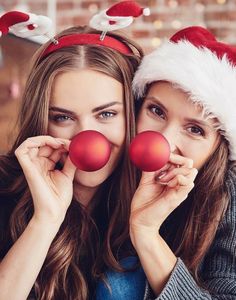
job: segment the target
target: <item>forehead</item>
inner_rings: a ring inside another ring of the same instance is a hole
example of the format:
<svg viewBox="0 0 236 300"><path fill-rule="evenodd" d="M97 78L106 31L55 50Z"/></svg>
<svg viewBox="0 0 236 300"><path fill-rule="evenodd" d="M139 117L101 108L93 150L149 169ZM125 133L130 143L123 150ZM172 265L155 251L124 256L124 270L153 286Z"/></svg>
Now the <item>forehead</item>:
<svg viewBox="0 0 236 300"><path fill-rule="evenodd" d="M218 127L219 123L217 118L207 109L202 105L198 99L193 99L190 93L187 92L177 85L164 81L159 81L161 82L156 82L151 85L146 96L146 99L155 99L159 102L170 112L177 115L178 114L183 117L196 117L212 124L216 124Z"/></svg>
<svg viewBox="0 0 236 300"><path fill-rule="evenodd" d="M59 105L80 104L94 105L105 102L110 101L123 101L123 88L122 84L113 78L103 73L91 70L85 69L86 70L70 71L64 72L57 75L54 81L52 91L50 102L51 105Z"/></svg>

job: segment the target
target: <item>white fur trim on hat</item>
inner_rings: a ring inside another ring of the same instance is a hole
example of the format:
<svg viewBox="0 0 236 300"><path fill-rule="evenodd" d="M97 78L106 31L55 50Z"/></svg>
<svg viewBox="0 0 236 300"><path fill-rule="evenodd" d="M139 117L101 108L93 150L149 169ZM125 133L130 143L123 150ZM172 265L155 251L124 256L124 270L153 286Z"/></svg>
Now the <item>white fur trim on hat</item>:
<svg viewBox="0 0 236 300"><path fill-rule="evenodd" d="M136 97L140 97L144 96L146 86L153 82L163 80L177 84L181 89L189 94L190 98L193 102L202 104L205 110L211 113L218 118L222 130L225 137L229 142L230 160L236 160L236 67L229 62L225 55L221 60L211 51L206 48L198 48L189 42L183 40L176 43L167 40L156 50L150 54L145 56L133 80L133 89Z"/></svg>

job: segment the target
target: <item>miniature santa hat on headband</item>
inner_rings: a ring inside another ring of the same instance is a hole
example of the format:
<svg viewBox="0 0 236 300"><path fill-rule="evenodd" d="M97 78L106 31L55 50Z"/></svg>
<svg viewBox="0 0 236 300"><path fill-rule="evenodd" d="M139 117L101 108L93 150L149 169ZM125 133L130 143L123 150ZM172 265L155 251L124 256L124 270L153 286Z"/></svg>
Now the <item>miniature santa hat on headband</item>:
<svg viewBox="0 0 236 300"><path fill-rule="evenodd" d="M2 34L8 34L9 31L13 33L17 36L24 38L29 37L40 35L47 35L50 31L51 26L52 28L52 21L48 17L40 15L36 15L31 13L27 13L16 11L11 11L6 13L0 17L0 38Z"/></svg>
<svg viewBox="0 0 236 300"><path fill-rule="evenodd" d="M133 85L133 90L137 97L143 97L147 86L153 82L162 80L174 83L184 91L188 93L192 102L201 104L206 112L218 118L222 132L229 143L230 155L230 159L236 160L236 48L226 44L218 42L213 34L204 28L196 26L186 28L176 33L169 41L165 41L162 45L144 58L134 78Z"/></svg>
<svg viewBox="0 0 236 300"><path fill-rule="evenodd" d="M98 30L105 31L103 32L110 31L120 29L128 26L132 23L134 18L143 15L150 15L150 9L148 8L143 8L138 5L135 1L122 1L112 6L108 10L104 10L94 16L93 17L90 22L90 26Z"/></svg>
<svg viewBox="0 0 236 300"><path fill-rule="evenodd" d="M30 37L38 35L44 35L50 38L52 42L45 50L42 54L42 58L45 57L51 53L65 47L73 45L95 45L104 46L120 52L126 55L133 53L132 49L127 44L112 36L106 36L106 32L125 27L132 23L133 17L137 17L144 13L148 14L148 9L141 8L135 1L123 1L113 5L101 15L105 15L105 19L100 17L100 14L96 15L90 23L90 26L103 33L74 34L62 36L57 39L49 36L49 32L52 22L48 17L39 15L30 14L14 11L7 13L0 18L0 29L4 34L8 33L9 29L16 35L22 37Z"/></svg>

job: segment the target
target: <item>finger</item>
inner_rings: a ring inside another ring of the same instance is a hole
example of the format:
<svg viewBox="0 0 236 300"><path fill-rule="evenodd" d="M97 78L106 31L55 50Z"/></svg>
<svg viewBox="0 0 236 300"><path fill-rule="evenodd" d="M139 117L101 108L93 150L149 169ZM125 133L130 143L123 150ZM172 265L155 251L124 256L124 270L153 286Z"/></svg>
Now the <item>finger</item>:
<svg viewBox="0 0 236 300"><path fill-rule="evenodd" d="M28 152L27 154L29 158L32 162L38 157L39 149L39 147L33 147L35 148L31 147L33 148L28 148Z"/></svg>
<svg viewBox="0 0 236 300"><path fill-rule="evenodd" d="M64 148L59 148L61 149L54 150L50 156L47 158L50 160L55 164L61 159L64 153L67 153L67 150Z"/></svg>
<svg viewBox="0 0 236 300"><path fill-rule="evenodd" d="M39 147L47 146L51 146L53 148L57 148L65 143L62 139L51 137L53 136L49 136L45 135L46 136L37 136L28 138L24 143L28 144L28 142L33 142L39 144Z"/></svg>
<svg viewBox="0 0 236 300"><path fill-rule="evenodd" d="M156 173L162 172L167 170L173 166L173 164L172 164L168 162L168 163L165 164L164 167L163 167L155 172L158 172Z"/></svg>
<svg viewBox="0 0 236 300"><path fill-rule="evenodd" d="M198 173L198 170L196 168L192 168L188 176L187 174L187 176L190 180L194 181Z"/></svg>
<svg viewBox="0 0 236 300"><path fill-rule="evenodd" d="M168 187L173 188L178 186L180 188L184 191L185 186L186 187L186 191L190 192L189 191L194 187L194 181L197 175L198 171L196 168L192 168L187 176L185 176L181 174L179 174L174 178L167 183Z"/></svg>
<svg viewBox="0 0 236 300"><path fill-rule="evenodd" d="M144 172L143 170L142 175L137 191L140 192L141 190L141 195L145 195L145 198L148 193L151 197L152 197L156 196L162 192L163 190L163 186L156 181L156 172ZM143 202L143 199L141 199L141 202Z"/></svg>
<svg viewBox="0 0 236 300"><path fill-rule="evenodd" d="M192 168L193 166L193 160L189 158L183 157L183 156L172 153L170 155L169 162L170 162L176 165L182 166L188 168Z"/></svg>
<svg viewBox="0 0 236 300"><path fill-rule="evenodd" d="M54 149L48 146L44 146L39 148L33 148L29 149L28 154L32 163L36 164L38 161L38 159L43 157L45 159L46 167L48 170L52 170L55 168L55 164L59 161L62 156L62 153L64 153L68 151L62 146L58 149Z"/></svg>
<svg viewBox="0 0 236 300"><path fill-rule="evenodd" d="M191 170L191 169L183 167L177 168L177 167L170 169L161 173L156 179L163 183L168 182L178 175L182 175L186 176L190 174Z"/></svg>
<svg viewBox="0 0 236 300"><path fill-rule="evenodd" d="M54 150L52 154L48 157L47 158L47 168L49 171L53 171L54 170L57 163L59 162L63 155L63 153L67 152L67 150L62 148L56 150Z"/></svg>
<svg viewBox="0 0 236 300"><path fill-rule="evenodd" d="M64 165L62 171L66 176L70 178L70 180L73 180L75 175L76 170L76 166L72 163L69 157L69 154L67 157Z"/></svg>
<svg viewBox="0 0 236 300"><path fill-rule="evenodd" d="M25 140L15 151L15 155L18 157L22 156L20 155L24 155L28 154L29 149L36 149L40 147L47 146L49 146L53 148L58 148L62 146L60 145L63 145L62 141L56 141L58 140L49 136L38 136L36 137L32 137Z"/></svg>
<svg viewBox="0 0 236 300"><path fill-rule="evenodd" d="M42 146L39 148L38 155L41 157L48 157L56 150L50 146Z"/></svg>
<svg viewBox="0 0 236 300"><path fill-rule="evenodd" d="M56 139L49 136L38 136L36 137L32 137L27 139L15 150L15 154L26 176L32 174L33 171L34 173L35 168L34 168L38 155L40 148L40 147L44 147L48 144L53 148L57 148L61 147L61 141L56 141Z"/></svg>
<svg viewBox="0 0 236 300"><path fill-rule="evenodd" d="M168 182L166 183L168 187L172 188L180 186L188 186L192 181L190 179L185 176L181 174L179 174L176 176Z"/></svg>
<svg viewBox="0 0 236 300"><path fill-rule="evenodd" d="M61 143L66 150L69 151L69 147L71 142L71 140L59 138L56 139L56 140Z"/></svg>
<svg viewBox="0 0 236 300"><path fill-rule="evenodd" d="M63 139L62 141L65 149L68 151L69 151L69 147L71 142L72 141L68 140Z"/></svg>
<svg viewBox="0 0 236 300"><path fill-rule="evenodd" d="M15 155L16 157L20 157L22 155L28 154L29 149L36 148L37 148L41 145L39 143L33 140L27 140L23 142L15 151Z"/></svg>
<svg viewBox="0 0 236 300"><path fill-rule="evenodd" d="M147 172L143 171L142 174L140 181L140 184L143 185L150 184L154 182L155 180L156 172Z"/></svg>
<svg viewBox="0 0 236 300"><path fill-rule="evenodd" d="M38 156L43 157L50 159L55 163L58 162L59 159L61 155L60 154L64 152L67 152L67 149L68 147L66 143L70 144L68 143L71 141L66 142L66 140L63 140L59 139L60 144L60 148L55 150L55 149L50 146L42 146L40 147L38 152ZM58 139L57 140L58 142Z"/></svg>
<svg viewBox="0 0 236 300"><path fill-rule="evenodd" d="M37 155L39 144L39 143L33 140L27 140L21 144L15 151L15 155L21 165L26 165L31 162L31 157L36 157L34 156ZM30 155L30 150L31 152L31 156Z"/></svg>

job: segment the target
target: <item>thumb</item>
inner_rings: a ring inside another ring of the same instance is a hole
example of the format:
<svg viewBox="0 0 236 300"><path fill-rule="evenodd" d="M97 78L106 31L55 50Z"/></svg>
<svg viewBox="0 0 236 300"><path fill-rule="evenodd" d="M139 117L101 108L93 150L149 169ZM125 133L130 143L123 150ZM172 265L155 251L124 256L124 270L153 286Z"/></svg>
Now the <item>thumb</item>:
<svg viewBox="0 0 236 300"><path fill-rule="evenodd" d="M160 170L157 171L149 172L147 172L143 171L142 174L138 188L140 190L145 191L145 194L149 194L149 195L153 194L152 197L157 196L157 195L162 193L165 186L160 182L159 178Z"/></svg>
<svg viewBox="0 0 236 300"><path fill-rule="evenodd" d="M156 173L157 172L149 172L143 171L142 174L140 181L140 184L144 185L143 184L144 184L147 185L145 184L150 184L154 182L155 181Z"/></svg>
<svg viewBox="0 0 236 300"><path fill-rule="evenodd" d="M73 181L75 174L77 168L76 167L72 162L70 159L69 154L66 159L65 163L63 167L62 172Z"/></svg>

